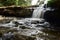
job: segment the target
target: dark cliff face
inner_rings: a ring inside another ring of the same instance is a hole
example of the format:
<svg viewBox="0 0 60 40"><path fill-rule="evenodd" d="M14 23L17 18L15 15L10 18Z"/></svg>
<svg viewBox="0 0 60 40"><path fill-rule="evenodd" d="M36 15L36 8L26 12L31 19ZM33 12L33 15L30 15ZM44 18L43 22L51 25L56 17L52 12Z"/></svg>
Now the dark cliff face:
<svg viewBox="0 0 60 40"><path fill-rule="evenodd" d="M53 3L47 4L47 7L49 7L55 10L51 11L53 10L48 10L44 13L44 17L46 21L47 21L56 28L59 29L60 29L60 3L56 1L57 2Z"/></svg>
<svg viewBox="0 0 60 40"><path fill-rule="evenodd" d="M56 26L57 24L59 27L60 23L60 11L56 9L53 11L46 11L44 15L44 17L46 20L47 21Z"/></svg>
<svg viewBox="0 0 60 40"><path fill-rule="evenodd" d="M8 7L4 8L0 8L0 15L6 16L9 17L9 16L12 17L31 17L33 10L31 9L29 9L21 7Z"/></svg>

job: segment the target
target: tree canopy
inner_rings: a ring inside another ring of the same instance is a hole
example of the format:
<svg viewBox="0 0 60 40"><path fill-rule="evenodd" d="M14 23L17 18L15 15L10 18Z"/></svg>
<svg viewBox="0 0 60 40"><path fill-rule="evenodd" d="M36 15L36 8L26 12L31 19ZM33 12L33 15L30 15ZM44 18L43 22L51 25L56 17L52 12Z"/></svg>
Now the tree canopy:
<svg viewBox="0 0 60 40"><path fill-rule="evenodd" d="M18 6L30 6L32 1L33 0L0 0L0 6L9 6L13 5ZM48 1L48 6L56 6L60 5L60 0L52 0ZM39 4L44 3L42 2L46 0L40 1L42 0L38 0L38 1L36 5L39 3Z"/></svg>
<svg viewBox="0 0 60 40"><path fill-rule="evenodd" d="M60 8L60 0L52 0L48 1L48 6L53 7Z"/></svg>
<svg viewBox="0 0 60 40"><path fill-rule="evenodd" d="M31 5L31 0L0 0L0 6L7 6L14 5L19 6L17 5L22 6L27 6Z"/></svg>

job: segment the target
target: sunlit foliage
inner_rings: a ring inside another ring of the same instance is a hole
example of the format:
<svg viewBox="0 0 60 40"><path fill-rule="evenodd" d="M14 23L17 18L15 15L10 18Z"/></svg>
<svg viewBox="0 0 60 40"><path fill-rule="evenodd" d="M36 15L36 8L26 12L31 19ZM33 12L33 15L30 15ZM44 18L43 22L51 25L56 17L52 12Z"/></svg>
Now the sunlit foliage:
<svg viewBox="0 0 60 40"><path fill-rule="evenodd" d="M31 0L0 0L0 6L7 6L14 5L19 6L17 5L22 6L29 6L31 4Z"/></svg>

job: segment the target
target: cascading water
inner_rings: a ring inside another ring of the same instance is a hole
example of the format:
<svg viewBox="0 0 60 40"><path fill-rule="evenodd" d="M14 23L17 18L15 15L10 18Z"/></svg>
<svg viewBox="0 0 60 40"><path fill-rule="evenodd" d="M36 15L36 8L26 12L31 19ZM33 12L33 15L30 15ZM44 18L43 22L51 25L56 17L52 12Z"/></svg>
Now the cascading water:
<svg viewBox="0 0 60 40"><path fill-rule="evenodd" d="M44 10L45 12L44 8L45 10L44 5L48 3L46 2L49 0L45 0L44 3L45 4L40 5L36 10L34 10L32 17L32 18L18 19L20 20L13 18L15 19L9 22L11 23L1 24L0 25L0 26L8 28L6 27L9 27L11 29L15 29L19 32L16 32L20 34L20 35L29 36L34 36L35 35L36 36L36 40L44 40L45 36L43 39L38 36L39 33L45 35L46 35L43 31L40 31L44 29L43 27L49 28L49 26L50 26L48 22L47 21L46 23L44 19L42 19L44 15ZM8 33L6 33L3 35L3 39L6 40L9 36L9 40L10 38L12 40L11 36L14 36L14 34L10 32ZM42 36L41 34L40 36ZM47 36L48 36L49 35L47 35ZM7 36L8 36L8 37L7 38ZM1 40L2 38L0 39Z"/></svg>
<svg viewBox="0 0 60 40"><path fill-rule="evenodd" d="M45 10L43 9L45 9L44 6L44 5L48 3L48 0L45 0L43 5L42 3L39 7L36 7L38 8L34 10L33 13L32 17L35 18L43 18Z"/></svg>

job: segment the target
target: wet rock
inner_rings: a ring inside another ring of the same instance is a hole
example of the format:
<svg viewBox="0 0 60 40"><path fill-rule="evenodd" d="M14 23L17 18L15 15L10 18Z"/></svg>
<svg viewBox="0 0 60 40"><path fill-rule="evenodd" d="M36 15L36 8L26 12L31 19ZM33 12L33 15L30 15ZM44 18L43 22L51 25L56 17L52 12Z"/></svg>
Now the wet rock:
<svg viewBox="0 0 60 40"><path fill-rule="evenodd" d="M10 36L14 36L12 37L13 40L38 40L38 39L41 40L42 39L44 40L45 37L46 37L47 34L45 35L45 33L42 30L44 30L45 28L41 26L47 26L48 24L47 22L46 23L44 19L38 19L38 18L26 18L26 19L13 20L13 21L10 21L10 23L8 23L10 25L10 24L15 24L15 25L18 25L16 27L12 26L10 27L8 26L10 28L10 31L9 30L6 30L6 31L11 32L12 31L13 33L12 32ZM7 38L3 37L4 38L8 40L9 39L10 40L11 38L9 38L7 37ZM9 33L4 32L9 36ZM36 22L36 24L31 22ZM9 29L6 26L5 28ZM22 26L21 24L23 24ZM38 26L40 26L38 27ZM12 35L12 34L14 34ZM41 34L39 35L39 34ZM39 36L41 36L39 37ZM43 21L42 20L43 20ZM42 22L41 22L42 21ZM41 38L42 37L42 38ZM47 37L48 38L48 37Z"/></svg>
<svg viewBox="0 0 60 40"><path fill-rule="evenodd" d="M42 27L44 27L42 26L46 27L50 26L48 22L47 21L46 23L44 19L34 18L24 18L26 19L14 20L10 21L10 23L4 24L0 24L0 26L11 27L18 27L19 26L23 28L24 26L24 28L27 27L28 28L29 27L30 28L39 27L37 26Z"/></svg>
<svg viewBox="0 0 60 40"><path fill-rule="evenodd" d="M50 37L49 33L46 33L47 31L50 32L48 29L46 32L44 32L47 28L41 27L40 24L42 24L42 26L45 25L46 26L48 25L48 22L46 22L44 21L44 22L42 21L42 23L39 23L41 20L40 19L32 18L30 20L28 17L27 19L21 19L21 20L13 20L13 21L11 21L10 23L15 24L16 25L17 24L17 27L14 27L14 26L10 27L8 26L8 28L7 27L4 27L2 29L6 31L1 31L1 29L0 29L0 32L2 32L2 34L0 34L4 36L4 34L7 34L6 37L3 37L4 39L10 40L10 39L13 39L13 40L50 40L50 39L52 40L56 38L54 35L51 35ZM31 24L31 22L33 22L33 21L39 21L36 24ZM7 35L10 37L10 36L14 36L12 38L8 38ZM38 26L36 27L36 25L39 25L39 27ZM23 24L23 25L20 25L20 24ZM12 33L9 33L9 32L12 32ZM29 19L28 21L27 19ZM26 24L26 22L28 23ZM21 20L23 20L21 21ZM15 22L17 22L15 23ZM7 30L7 29L9 29ZM45 30L43 31L43 30ZM53 36L51 37L51 36ZM28 25L29 25L29 26ZM0 28L1 28L1 27ZM7 32L8 32L8 33ZM12 34L13 34L13 35ZM56 40L57 40L57 39Z"/></svg>
<svg viewBox="0 0 60 40"><path fill-rule="evenodd" d="M15 17L25 17L23 18L27 17L31 17L33 10L32 9L28 9L28 6L27 8L23 7L17 7L13 6L15 7L7 7L3 8L5 7L0 8L0 15L7 16L8 16L12 17L10 16ZM25 12L25 10L26 10L26 11Z"/></svg>
<svg viewBox="0 0 60 40"><path fill-rule="evenodd" d="M59 17L60 13L59 9L60 10L59 8L58 8L54 8L53 12L52 10L49 11L48 9L44 14L44 19L52 25L51 28L53 25L53 29L57 30L59 30L60 26L60 15ZM56 28L57 29L55 29L55 28Z"/></svg>
<svg viewBox="0 0 60 40"><path fill-rule="evenodd" d="M3 40L13 40L13 38L14 34L10 32L8 33L6 33L2 36Z"/></svg>
<svg viewBox="0 0 60 40"><path fill-rule="evenodd" d="M37 38L28 36L16 34L15 37L15 39L13 40L35 40Z"/></svg>
<svg viewBox="0 0 60 40"><path fill-rule="evenodd" d="M30 28L25 26L21 26L18 28L25 29L30 29Z"/></svg>

